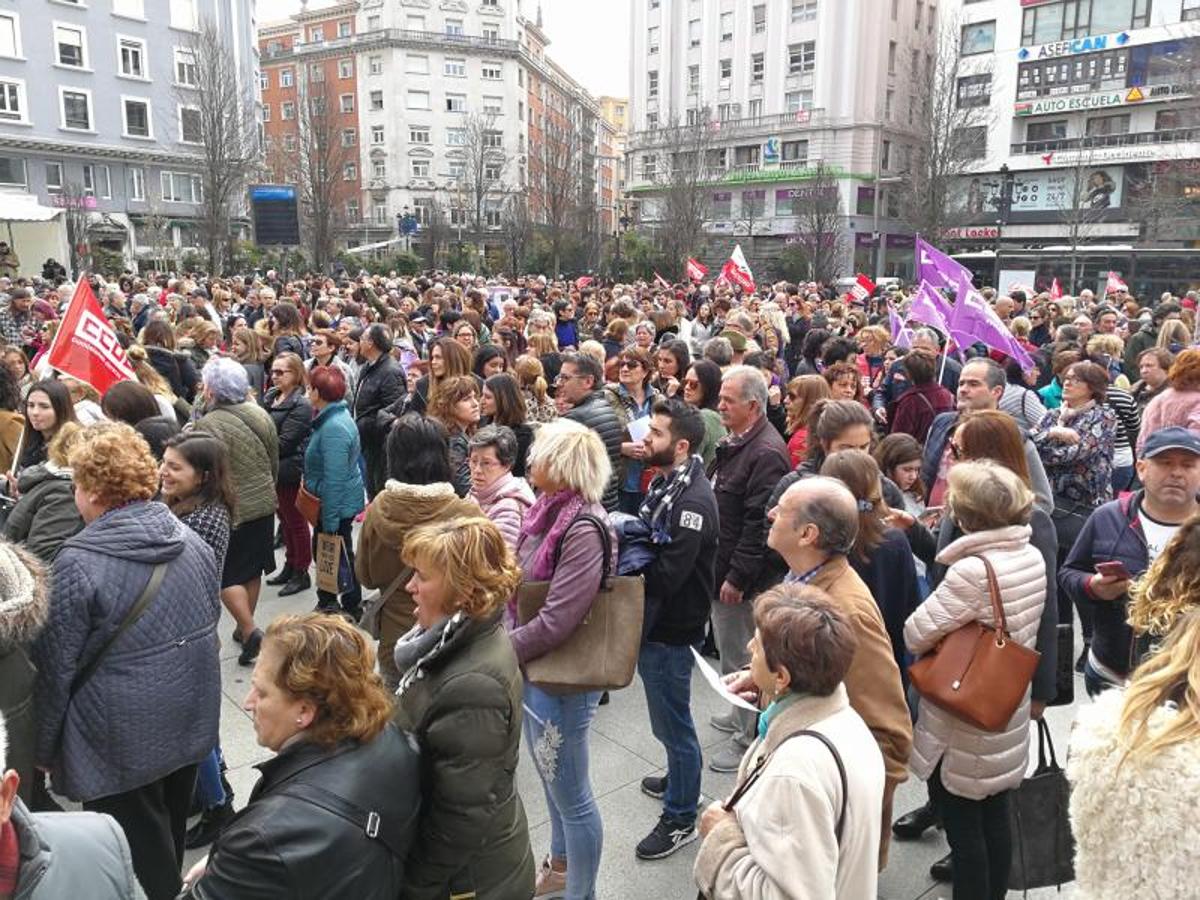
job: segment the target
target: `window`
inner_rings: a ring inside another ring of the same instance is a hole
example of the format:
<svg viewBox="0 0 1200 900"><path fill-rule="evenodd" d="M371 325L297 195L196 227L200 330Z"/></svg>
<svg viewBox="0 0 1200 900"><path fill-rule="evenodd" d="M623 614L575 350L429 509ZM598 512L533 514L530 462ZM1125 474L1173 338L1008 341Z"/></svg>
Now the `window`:
<svg viewBox="0 0 1200 900"><path fill-rule="evenodd" d="M324 82L325 78L325 73L323 65L319 64L313 64L309 66L309 82L318 83Z"/></svg>
<svg viewBox="0 0 1200 900"><path fill-rule="evenodd" d="M647 73L647 95L650 99L658 97L659 83L659 73L656 71L651 71Z"/></svg>
<svg viewBox="0 0 1200 900"><path fill-rule="evenodd" d="M503 79L502 68L502 64L497 62L483 62L481 68L481 77L485 80L494 80L499 81Z"/></svg>
<svg viewBox="0 0 1200 900"><path fill-rule="evenodd" d="M697 19L691 19L688 24L689 47L694 48L701 46L702 32L701 20Z"/></svg>
<svg viewBox="0 0 1200 900"><path fill-rule="evenodd" d="M733 37L734 23L734 14L731 12L725 12L720 14L720 40L723 42L728 41L732 41Z"/></svg>
<svg viewBox="0 0 1200 900"><path fill-rule="evenodd" d="M761 118L763 109L763 102L762 98L754 98L749 101L748 106L748 118L755 119Z"/></svg>
<svg viewBox="0 0 1200 900"><path fill-rule="evenodd" d="M370 56L368 60L369 66L369 74L372 76L377 76L382 74L383 66L382 56L376 54Z"/></svg>
<svg viewBox="0 0 1200 900"><path fill-rule="evenodd" d="M386 226L389 224L388 211L387 207L381 204L373 206L373 221L376 226Z"/></svg>
<svg viewBox="0 0 1200 900"><path fill-rule="evenodd" d="M10 157L0 157L0 184L26 186L26 168L24 159Z"/></svg>
<svg viewBox="0 0 1200 900"><path fill-rule="evenodd" d="M359 220L360 209L358 199L349 199L346 204L347 220L352 223L357 223Z"/></svg>
<svg viewBox="0 0 1200 900"><path fill-rule="evenodd" d="M466 60L462 58L446 58L444 61L444 75L451 77L466 77Z"/></svg>
<svg viewBox="0 0 1200 900"><path fill-rule="evenodd" d="M1200 18L1200 0L1183 0L1181 10L1181 20L1184 21L1194 20Z"/></svg>
<svg viewBox="0 0 1200 900"><path fill-rule="evenodd" d="M170 27L180 29L194 31L198 29L198 22L196 0L170 0Z"/></svg>
<svg viewBox="0 0 1200 900"><path fill-rule="evenodd" d="M62 118L61 124L64 129L83 130L87 131L92 129L91 99L91 92L83 89L75 89L59 87Z"/></svg>
<svg viewBox="0 0 1200 900"><path fill-rule="evenodd" d="M896 75L897 50L897 43L894 41L889 41L888 45L887 64L887 70L889 75Z"/></svg>
<svg viewBox="0 0 1200 900"><path fill-rule="evenodd" d="M501 228L501 210L497 209L489 208L485 210L485 225L489 228Z"/></svg>
<svg viewBox="0 0 1200 900"><path fill-rule="evenodd" d="M485 149L502 149L503 145L503 133L499 131L485 131L482 135L482 144Z"/></svg>
<svg viewBox="0 0 1200 900"><path fill-rule="evenodd" d="M923 16L924 8L923 0L916 0L915 10L914 27L918 31L921 26Z"/></svg>
<svg viewBox="0 0 1200 900"><path fill-rule="evenodd" d="M342 38L351 36L352 30L352 22L348 20L338 22L338 37Z"/></svg>
<svg viewBox="0 0 1200 900"><path fill-rule="evenodd" d="M202 184L199 176L186 173L177 173L165 171L160 174L160 184L163 201L198 204L202 202Z"/></svg>
<svg viewBox="0 0 1200 900"><path fill-rule="evenodd" d="M9 122L23 122L27 121L24 81L4 78L0 80L0 121Z"/></svg>
<svg viewBox="0 0 1200 900"><path fill-rule="evenodd" d="M881 140L880 167L883 171L889 171L891 163L891 141L887 140Z"/></svg>
<svg viewBox="0 0 1200 900"><path fill-rule="evenodd" d="M447 18L445 21L445 33L447 36L460 37L464 35L464 23L462 19L455 19Z"/></svg>
<svg viewBox="0 0 1200 900"><path fill-rule="evenodd" d="M728 220L732 214L732 192L714 192L711 198L711 212L714 219Z"/></svg>
<svg viewBox="0 0 1200 900"><path fill-rule="evenodd" d="M357 165L352 162L344 163L342 176L344 181L355 181L358 177Z"/></svg>
<svg viewBox="0 0 1200 900"><path fill-rule="evenodd" d="M281 104L281 119L287 121L295 119L295 103L290 101L286 101Z"/></svg>
<svg viewBox="0 0 1200 900"><path fill-rule="evenodd" d="M372 178L386 178L386 159L376 159L372 161Z"/></svg>
<svg viewBox="0 0 1200 900"><path fill-rule="evenodd" d="M50 193L58 193L62 191L63 187L63 168L61 163L55 162L49 162L45 164L45 177L47 189Z"/></svg>
<svg viewBox="0 0 1200 900"><path fill-rule="evenodd" d="M451 206L449 212L449 224L454 227L467 225L467 221L466 210L461 207L455 206Z"/></svg>
<svg viewBox="0 0 1200 900"><path fill-rule="evenodd" d="M447 112L466 113L466 94L461 94L447 93L445 97L445 109Z"/></svg>
<svg viewBox="0 0 1200 900"><path fill-rule="evenodd" d="M297 147L296 134L288 134L284 136L284 149L288 152L294 152Z"/></svg>
<svg viewBox="0 0 1200 900"><path fill-rule="evenodd" d="M723 81L730 79L732 76L732 59L723 59L719 61L719 78Z"/></svg>
<svg viewBox="0 0 1200 900"><path fill-rule="evenodd" d="M1130 125L1130 114L1116 114L1088 119L1086 123L1086 136L1103 136L1128 134Z"/></svg>
<svg viewBox="0 0 1200 900"><path fill-rule="evenodd" d="M353 77L353 61L350 59L343 59L338 61L338 73L340 79L349 79Z"/></svg>
<svg viewBox="0 0 1200 900"><path fill-rule="evenodd" d="M265 123L271 121L271 108L270 104L263 104L262 111L262 115L261 120Z"/></svg>
<svg viewBox="0 0 1200 900"><path fill-rule="evenodd" d="M372 90L369 96L369 103L371 111L379 111L384 109L383 90ZM426 104L428 103L428 92L415 92L409 91L410 104L410 108L415 108L411 106L412 95L424 93ZM427 105L424 107L415 107L418 108L428 108Z"/></svg>
<svg viewBox="0 0 1200 900"><path fill-rule="evenodd" d="M961 159L983 159L986 155L987 133L987 126L971 126L954 129L954 142L961 150Z"/></svg>
<svg viewBox="0 0 1200 900"><path fill-rule="evenodd" d="M176 84L193 87L197 85L197 68L193 52L189 49L176 48L174 51L175 71Z"/></svg>
<svg viewBox="0 0 1200 900"><path fill-rule="evenodd" d="M404 27L408 30L425 31L426 25L426 20L424 15L416 14L407 14Z"/></svg>
<svg viewBox="0 0 1200 900"><path fill-rule="evenodd" d="M1027 123L1026 132L1027 152L1040 152L1059 149L1067 136L1067 120L1058 120Z"/></svg>
<svg viewBox="0 0 1200 900"><path fill-rule="evenodd" d="M415 159L410 162L412 177L417 178L427 178L430 174L430 161L426 159Z"/></svg>
<svg viewBox="0 0 1200 900"><path fill-rule="evenodd" d="M343 147L352 147L356 145L357 141L357 131L353 128L346 128L341 130L341 142Z"/></svg>
<svg viewBox="0 0 1200 900"><path fill-rule="evenodd" d="M957 80L957 104L958 108L985 107L990 104L991 73L962 77Z"/></svg>
<svg viewBox="0 0 1200 900"><path fill-rule="evenodd" d="M132 78L147 79L146 62L146 45L144 41L130 38L119 38L118 43L118 53L119 71L121 75Z"/></svg>
<svg viewBox="0 0 1200 900"><path fill-rule="evenodd" d="M447 174L454 179L461 179L465 174L465 163L461 160L449 160L447 163Z"/></svg>
<svg viewBox="0 0 1200 900"><path fill-rule="evenodd" d="M292 88L294 85L294 70L290 68L285 68L280 70L279 75L280 88Z"/></svg>
<svg viewBox="0 0 1200 900"><path fill-rule="evenodd" d="M499 40L500 34L498 26L485 24L482 27L481 31L483 39L490 43L497 43Z"/></svg>
<svg viewBox="0 0 1200 900"><path fill-rule="evenodd" d="M642 158L642 174L643 180L653 180L656 178L657 160L655 155L647 155Z"/></svg>
<svg viewBox="0 0 1200 900"><path fill-rule="evenodd" d="M651 55L659 52L660 32L660 26L649 26L647 30L647 53Z"/></svg>
<svg viewBox="0 0 1200 900"><path fill-rule="evenodd" d="M995 41L995 20L976 23L962 26L961 33L960 55L967 56L993 52Z"/></svg>
<svg viewBox="0 0 1200 900"><path fill-rule="evenodd" d="M499 115L503 113L503 97L489 96L485 95L482 99L482 109L485 114L492 114Z"/></svg>
<svg viewBox="0 0 1200 900"><path fill-rule="evenodd" d="M385 143L385 130L383 125L376 125L371 127L371 144L378 145Z"/></svg>
<svg viewBox="0 0 1200 900"><path fill-rule="evenodd" d="M764 80L765 64L763 53L757 53L752 55L751 76L751 84L762 84Z"/></svg>
<svg viewBox="0 0 1200 900"><path fill-rule="evenodd" d="M428 226L432 218L433 208L433 198L413 198L413 216L418 223L422 226Z"/></svg>
<svg viewBox="0 0 1200 900"><path fill-rule="evenodd" d="M782 160L786 162L802 162L807 160L808 150L808 141L804 140L794 140L782 142Z"/></svg>
<svg viewBox="0 0 1200 900"><path fill-rule="evenodd" d="M180 132L180 141L186 143L200 144L203 140L203 133L201 113L198 108L180 106L179 110Z"/></svg>
<svg viewBox="0 0 1200 900"><path fill-rule="evenodd" d="M791 0L791 23L797 23L815 21L817 14L818 0ZM893 20L896 18L895 11L893 11Z"/></svg>
<svg viewBox="0 0 1200 900"><path fill-rule="evenodd" d="M367 18L367 26L366 24L367 31L378 31L381 26L381 17L378 15L369 15Z"/></svg>
<svg viewBox="0 0 1200 900"><path fill-rule="evenodd" d="M409 142L414 144L427 145L431 144L431 133L430 128L418 126L410 126ZM373 129L373 143L380 144L384 143L383 127L379 126L377 135Z"/></svg>
<svg viewBox="0 0 1200 900"><path fill-rule="evenodd" d="M150 106L148 100L132 98L122 98L123 118L124 129L123 133L125 137L151 138Z"/></svg>
<svg viewBox="0 0 1200 900"><path fill-rule="evenodd" d="M410 54L406 57L405 64L405 70L407 74L414 74L425 75L429 74L429 60L427 56Z"/></svg>
<svg viewBox="0 0 1200 900"><path fill-rule="evenodd" d="M760 4L753 7L753 34L765 33L766 29L767 13L766 5Z"/></svg>
<svg viewBox="0 0 1200 900"><path fill-rule="evenodd" d="M76 26L56 24L54 28L54 37L56 52L56 60L59 65L77 68L87 68L85 32L83 28Z"/></svg>
<svg viewBox="0 0 1200 900"><path fill-rule="evenodd" d="M4 57L21 58L21 49L19 19L15 13L0 13L0 56Z"/></svg>
<svg viewBox="0 0 1200 900"><path fill-rule="evenodd" d="M810 89L803 91L790 91L785 94L785 108L788 113L794 113L804 110L808 110L812 108L813 100L813 93Z"/></svg>
<svg viewBox="0 0 1200 900"><path fill-rule="evenodd" d="M893 89L887 89L885 95L884 119L891 119L893 115L894 103L894 95L895 93Z"/></svg>
<svg viewBox="0 0 1200 900"><path fill-rule="evenodd" d="M145 185L145 173L142 168L134 167L128 170L129 178L129 195L131 200L142 201L146 200Z"/></svg>
<svg viewBox="0 0 1200 900"><path fill-rule="evenodd" d="M700 65L690 65L688 68L688 94L694 94L699 93L700 87Z"/></svg>
<svg viewBox="0 0 1200 900"><path fill-rule="evenodd" d="M446 146L464 146L466 142L466 129L462 128L448 128L446 131Z"/></svg>
<svg viewBox="0 0 1200 900"><path fill-rule="evenodd" d="M789 45L789 74L805 74L814 72L816 63L816 41L807 41L802 43Z"/></svg>
<svg viewBox="0 0 1200 900"><path fill-rule="evenodd" d="M1150 25L1151 3L1147 0L1060 0L1025 9L1022 18L1022 44L1038 44L1112 33ZM1196 17L1194 10L1197 3L1183 0L1181 16L1183 20Z"/></svg>
<svg viewBox="0 0 1200 900"><path fill-rule="evenodd" d="M83 186L84 194L88 196L97 196L105 198L111 198L111 185L109 169L107 165L84 164L82 168L83 176Z"/></svg>
<svg viewBox="0 0 1200 900"><path fill-rule="evenodd" d="M115 15L141 19L145 19L144 0L113 0L113 14Z"/></svg>
<svg viewBox="0 0 1200 900"><path fill-rule="evenodd" d="M341 113L352 113L354 110L355 95L351 93L341 94L339 100L339 105Z"/></svg>

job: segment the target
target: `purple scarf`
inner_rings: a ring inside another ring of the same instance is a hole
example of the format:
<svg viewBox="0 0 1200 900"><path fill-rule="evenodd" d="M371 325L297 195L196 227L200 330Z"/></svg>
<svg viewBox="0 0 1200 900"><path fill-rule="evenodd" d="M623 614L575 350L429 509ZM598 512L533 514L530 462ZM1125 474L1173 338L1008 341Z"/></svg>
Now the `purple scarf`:
<svg viewBox="0 0 1200 900"><path fill-rule="evenodd" d="M553 573L557 546L562 536L583 508L586 503L579 493L565 488L552 494L542 494L527 511L521 528L521 538L545 534L533 557L529 578L536 581L548 580Z"/></svg>

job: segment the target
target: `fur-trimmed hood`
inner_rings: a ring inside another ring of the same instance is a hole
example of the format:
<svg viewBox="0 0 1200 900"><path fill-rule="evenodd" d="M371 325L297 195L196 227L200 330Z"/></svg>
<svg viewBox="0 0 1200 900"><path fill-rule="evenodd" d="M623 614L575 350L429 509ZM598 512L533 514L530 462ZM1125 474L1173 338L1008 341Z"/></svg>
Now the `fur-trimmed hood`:
<svg viewBox="0 0 1200 900"><path fill-rule="evenodd" d="M0 539L0 646L31 643L45 624L49 609L46 571L41 563L34 555L19 546Z"/></svg>

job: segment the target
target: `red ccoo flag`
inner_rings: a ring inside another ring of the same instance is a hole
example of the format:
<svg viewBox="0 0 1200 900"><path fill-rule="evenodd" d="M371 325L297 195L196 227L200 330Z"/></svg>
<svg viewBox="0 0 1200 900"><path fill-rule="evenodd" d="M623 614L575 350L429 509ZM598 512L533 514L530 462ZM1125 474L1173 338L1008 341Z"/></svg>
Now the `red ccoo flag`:
<svg viewBox="0 0 1200 900"><path fill-rule="evenodd" d="M708 273L708 269L698 261L689 257L687 261L687 276L693 281L702 281Z"/></svg>
<svg viewBox="0 0 1200 900"><path fill-rule="evenodd" d="M90 385L103 396L112 385L124 380L137 380L124 350L103 313L86 279L81 277L47 356L48 363L55 369Z"/></svg>
<svg viewBox="0 0 1200 900"><path fill-rule="evenodd" d="M1062 288L1056 276L1052 282L1050 293L1050 297L1054 300L1062 299L1063 293Z"/></svg>
<svg viewBox="0 0 1200 900"><path fill-rule="evenodd" d="M1120 292L1128 292L1128 286L1120 277L1117 273L1110 271L1107 277L1105 293L1110 294Z"/></svg>
<svg viewBox="0 0 1200 900"><path fill-rule="evenodd" d="M858 273L855 284L851 286L848 292L853 299L858 302L863 303L876 291L876 285L866 274Z"/></svg>
<svg viewBox="0 0 1200 900"><path fill-rule="evenodd" d="M722 276L732 283L740 287L745 291L755 291L755 283L752 273L739 244L736 244L729 260L724 265L721 272Z"/></svg>
<svg viewBox="0 0 1200 900"><path fill-rule="evenodd" d="M581 290L585 287L589 286L594 280L594 276L580 276L575 283L577 289Z"/></svg>

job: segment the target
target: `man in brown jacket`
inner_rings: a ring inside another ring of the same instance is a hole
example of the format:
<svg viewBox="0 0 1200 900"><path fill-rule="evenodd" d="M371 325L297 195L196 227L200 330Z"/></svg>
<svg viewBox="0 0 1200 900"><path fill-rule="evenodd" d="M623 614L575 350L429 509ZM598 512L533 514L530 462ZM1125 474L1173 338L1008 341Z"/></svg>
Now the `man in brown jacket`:
<svg viewBox="0 0 1200 900"><path fill-rule="evenodd" d="M893 651L879 610L867 586L848 564L846 556L857 535L858 517L856 499L840 480L819 476L800 480L790 487L768 513L771 525L766 542L789 564L787 580L816 586L827 592L851 619L859 645L844 681L851 707L860 715L876 739L885 763L886 780L884 788L879 862L881 871L887 861L893 797L896 787L907 779L907 766L912 744L911 721Z"/></svg>

